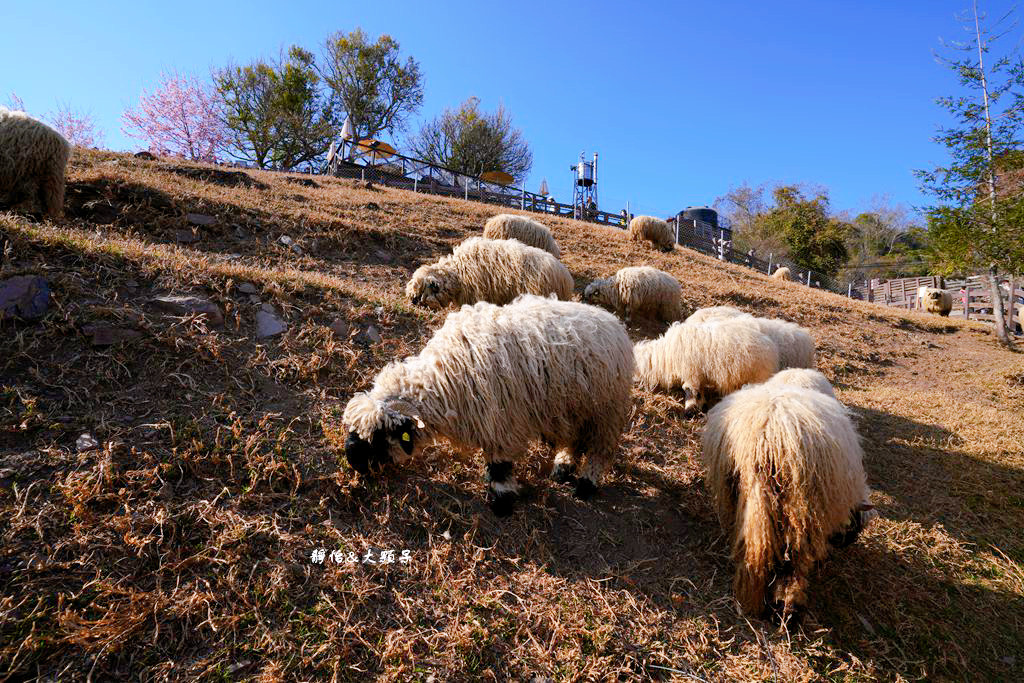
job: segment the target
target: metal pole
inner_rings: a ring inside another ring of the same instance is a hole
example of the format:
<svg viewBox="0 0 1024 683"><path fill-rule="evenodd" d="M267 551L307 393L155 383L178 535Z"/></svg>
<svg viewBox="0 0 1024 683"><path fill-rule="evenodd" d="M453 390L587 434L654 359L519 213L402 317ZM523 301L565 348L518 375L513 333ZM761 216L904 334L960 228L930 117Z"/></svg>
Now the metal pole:
<svg viewBox="0 0 1024 683"><path fill-rule="evenodd" d="M365 167L363 168L361 168L361 180L364 181L365 181Z"/></svg>
<svg viewBox="0 0 1024 683"><path fill-rule="evenodd" d="M418 178L414 178L414 193L418 191Z"/></svg>
<svg viewBox="0 0 1024 683"><path fill-rule="evenodd" d="M806 284L809 288L811 285L811 271L810 268L807 272L807 280Z"/></svg>
<svg viewBox="0 0 1024 683"><path fill-rule="evenodd" d="M521 189L521 210L525 210L525 182L524 182Z"/></svg>
<svg viewBox="0 0 1024 683"><path fill-rule="evenodd" d="M768 274L771 275L772 271L773 258L773 254L771 252L769 255L768 270Z"/></svg>
<svg viewBox="0 0 1024 683"><path fill-rule="evenodd" d="M464 182L464 199L468 201L468 190L469 182L468 177Z"/></svg>
<svg viewBox="0 0 1024 683"><path fill-rule="evenodd" d="M848 284L848 298L852 298L852 282L851 282L849 283Z"/></svg>

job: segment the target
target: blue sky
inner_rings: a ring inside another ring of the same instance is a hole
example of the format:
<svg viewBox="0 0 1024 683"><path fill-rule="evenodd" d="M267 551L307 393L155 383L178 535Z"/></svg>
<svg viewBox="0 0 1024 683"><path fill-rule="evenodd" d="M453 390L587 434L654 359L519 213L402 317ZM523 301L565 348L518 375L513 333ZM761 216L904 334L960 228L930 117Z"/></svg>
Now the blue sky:
<svg viewBox="0 0 1024 683"><path fill-rule="evenodd" d="M564 202L571 192L569 167L583 150L600 152L600 205L615 212L629 201L632 211L667 215L689 205L707 204L741 182L811 182L829 188L834 210L866 208L877 195L910 205L924 204L911 170L943 162L945 154L930 139L943 118L933 99L956 91L953 76L933 60L940 37L958 39L963 33L954 17L970 0L819 0L803 2L458 2L174 2L95 2L4 0L0 37L0 104L14 91L36 115L54 109L59 99L94 115L112 149L140 149L120 132L120 114L166 68L206 75L215 67L273 54L293 43L317 50L328 33L361 27L372 35L389 32L420 65L425 77L425 104L411 126L474 94L488 110L502 101L533 147L535 164L526 188L536 190L545 176L554 195ZM981 2L993 17L1006 11L1010 2Z"/></svg>

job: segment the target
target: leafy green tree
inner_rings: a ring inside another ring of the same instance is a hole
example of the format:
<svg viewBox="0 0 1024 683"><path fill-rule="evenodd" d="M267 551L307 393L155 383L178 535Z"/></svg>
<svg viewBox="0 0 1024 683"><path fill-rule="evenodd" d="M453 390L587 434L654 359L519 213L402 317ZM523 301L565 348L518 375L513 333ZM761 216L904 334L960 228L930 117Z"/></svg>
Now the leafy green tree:
<svg viewBox="0 0 1024 683"><path fill-rule="evenodd" d="M780 235L789 249L791 258L798 263L834 277L841 266L846 263L848 256L845 240L850 230L849 224L829 216L829 201L826 193L822 191L811 197L806 197L798 186L778 186L773 193L776 206L760 219L761 229L770 234Z"/></svg>
<svg viewBox="0 0 1024 683"><path fill-rule="evenodd" d="M262 168L289 170L304 164L315 165L321 161L335 135L336 121L330 102L322 95L312 53L297 46L290 49L287 56L273 63L259 60L245 66L225 68L215 73L214 78L219 93L223 101L224 121L231 137L231 153L235 158L251 162Z"/></svg>
<svg viewBox="0 0 1024 683"><path fill-rule="evenodd" d="M362 30L358 28L349 33L337 32L327 38L325 52L319 72L330 89L337 107L348 115L357 139L372 138L382 131L392 132L403 127L407 117L419 109L423 96L422 79L418 62L411 57L401 60L399 43L386 34L381 36L373 43Z"/></svg>
<svg viewBox="0 0 1024 683"><path fill-rule="evenodd" d="M476 176L488 171L502 171L522 182L532 166L532 152L521 131L513 126L511 117L502 105L490 113L481 111L478 98L470 97L455 110L449 109L423 125L419 133L409 139L409 145L415 155L422 159L468 175Z"/></svg>
<svg viewBox="0 0 1024 683"><path fill-rule="evenodd" d="M1024 64L1013 48L998 58L991 55L992 46L1009 31L1001 26L1008 16L989 27L983 25L986 18L973 2L972 13L960 18L971 35L968 41L948 45L960 57L939 59L957 75L962 94L938 98L937 102L954 120L954 125L940 129L934 140L947 148L950 158L948 165L915 172L924 190L937 198L938 203L928 208L929 235L937 254L937 266L948 272L966 272L987 268L997 336L1003 344L1009 345L998 279L1001 273L1019 274L1024 263L1024 210L1019 182L1013 182L1019 168L1021 127L1024 120Z"/></svg>

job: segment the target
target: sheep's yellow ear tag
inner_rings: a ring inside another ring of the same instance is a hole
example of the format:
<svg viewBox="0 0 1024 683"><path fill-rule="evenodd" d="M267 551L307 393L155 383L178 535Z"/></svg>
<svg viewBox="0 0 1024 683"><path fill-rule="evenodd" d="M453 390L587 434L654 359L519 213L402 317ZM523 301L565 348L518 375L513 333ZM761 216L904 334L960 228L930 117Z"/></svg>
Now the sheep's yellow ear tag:
<svg viewBox="0 0 1024 683"><path fill-rule="evenodd" d="M403 432L401 436L401 440L405 442L407 442L411 441L411 438L409 433L407 432Z"/></svg>

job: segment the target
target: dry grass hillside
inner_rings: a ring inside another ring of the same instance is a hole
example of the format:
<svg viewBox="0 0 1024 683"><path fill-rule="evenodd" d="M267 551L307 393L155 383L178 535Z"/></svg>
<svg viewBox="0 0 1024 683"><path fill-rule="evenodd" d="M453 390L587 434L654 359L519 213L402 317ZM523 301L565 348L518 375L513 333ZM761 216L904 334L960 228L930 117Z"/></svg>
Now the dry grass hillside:
<svg viewBox="0 0 1024 683"><path fill-rule="evenodd" d="M455 457L444 445L429 448L426 459L377 479L361 479L344 464L341 409L387 361L416 353L444 317L407 304L402 289L412 271L479 231L494 207L327 179L233 172L103 153L77 152L70 167L66 219L56 224L0 213L0 277L42 275L53 290L48 312L38 322L0 320L0 680L577 680L1021 680L1024 667L1024 355L998 350L984 326L877 307L758 275L679 248L667 255L630 243L622 232L566 220L550 221L578 288L625 265L648 263L680 279L688 308L725 303L807 325L818 339L819 365L857 416L880 520L818 571L804 623L789 631L739 615L731 596L732 567L697 464L702 418L686 419L675 397L638 392L618 463L595 500L582 502L546 479L547 463L519 469L527 495L512 518L497 520L486 506L481 460ZM360 554L409 550L409 564L310 562L315 548ZM193 295L215 303L224 321L154 306L164 295ZM273 314L288 326L277 336L257 338L257 319ZM661 332L650 326L629 330L635 340ZM75 443L87 432L97 444Z"/></svg>

